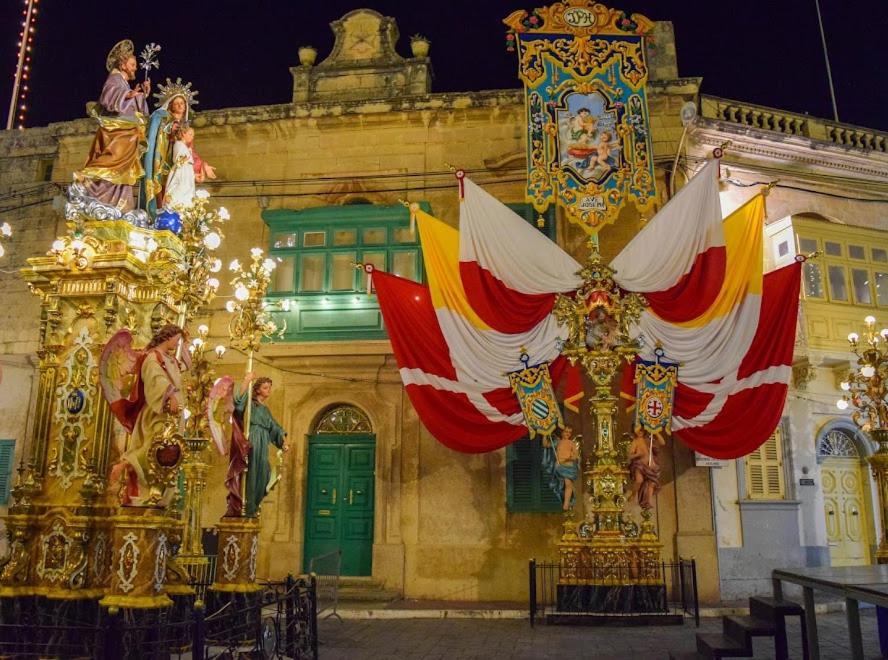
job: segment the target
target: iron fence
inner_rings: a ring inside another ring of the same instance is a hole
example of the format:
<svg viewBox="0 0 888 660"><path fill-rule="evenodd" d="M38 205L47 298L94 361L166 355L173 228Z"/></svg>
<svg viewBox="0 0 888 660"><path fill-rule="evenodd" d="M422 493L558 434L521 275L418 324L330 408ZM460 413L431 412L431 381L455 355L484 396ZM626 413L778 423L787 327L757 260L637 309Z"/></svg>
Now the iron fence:
<svg viewBox="0 0 888 660"><path fill-rule="evenodd" d="M662 562L646 568L644 578L639 578L639 568L635 565L582 566L572 565L568 571L556 562L538 562L533 558L529 563L529 618L532 627L538 621L550 622L580 615L644 616L648 622L656 622L658 616L692 616L699 627L699 605L697 589L696 564L695 559L680 559L676 562Z"/></svg>
<svg viewBox="0 0 888 660"><path fill-rule="evenodd" d="M326 554L311 558L309 564L309 574L316 577L317 583L318 615L324 614L324 618L335 617L341 621L341 616L337 613L338 603L338 595L341 572L341 566L342 550L337 550Z"/></svg>
<svg viewBox="0 0 888 660"><path fill-rule="evenodd" d="M246 656L257 658L317 658L317 584L313 577L296 579L289 575L285 581L264 583L260 591L249 594L222 594L210 591L206 602L194 597L176 597L171 607L149 610L100 608L95 600L56 601L41 597L0 598L0 658L96 658L101 660L190 658L208 660Z"/></svg>

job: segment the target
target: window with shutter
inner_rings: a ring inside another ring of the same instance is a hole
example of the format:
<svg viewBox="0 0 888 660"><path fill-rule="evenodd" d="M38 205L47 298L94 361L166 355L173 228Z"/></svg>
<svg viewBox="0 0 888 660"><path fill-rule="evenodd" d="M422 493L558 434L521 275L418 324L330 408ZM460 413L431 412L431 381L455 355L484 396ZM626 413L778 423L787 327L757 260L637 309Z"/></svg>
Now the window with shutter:
<svg viewBox="0 0 888 660"><path fill-rule="evenodd" d="M8 504L12 478L13 469L15 440L0 440L0 506L7 506Z"/></svg>
<svg viewBox="0 0 888 660"><path fill-rule="evenodd" d="M525 436L507 447L507 507L510 512L554 512L562 509L558 498L549 486L548 479L542 468L542 447L539 439L531 440Z"/></svg>
<svg viewBox="0 0 888 660"><path fill-rule="evenodd" d="M754 499L773 500L785 498L785 480L783 462L782 432L779 427L763 445L746 457L746 470L748 499Z"/></svg>

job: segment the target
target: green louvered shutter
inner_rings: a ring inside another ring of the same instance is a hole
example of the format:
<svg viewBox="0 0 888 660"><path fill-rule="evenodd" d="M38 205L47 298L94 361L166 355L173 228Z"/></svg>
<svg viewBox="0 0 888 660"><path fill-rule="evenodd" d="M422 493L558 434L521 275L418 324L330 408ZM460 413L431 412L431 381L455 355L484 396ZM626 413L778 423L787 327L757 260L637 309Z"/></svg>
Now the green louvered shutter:
<svg viewBox="0 0 888 660"><path fill-rule="evenodd" d="M11 487L15 441L13 440L0 440L0 506L7 506L9 501L9 492Z"/></svg>
<svg viewBox="0 0 888 660"><path fill-rule="evenodd" d="M507 447L507 507L510 512L555 512L561 509L560 503L554 492L549 488L548 479L542 468L542 448L539 439L531 440L525 436Z"/></svg>

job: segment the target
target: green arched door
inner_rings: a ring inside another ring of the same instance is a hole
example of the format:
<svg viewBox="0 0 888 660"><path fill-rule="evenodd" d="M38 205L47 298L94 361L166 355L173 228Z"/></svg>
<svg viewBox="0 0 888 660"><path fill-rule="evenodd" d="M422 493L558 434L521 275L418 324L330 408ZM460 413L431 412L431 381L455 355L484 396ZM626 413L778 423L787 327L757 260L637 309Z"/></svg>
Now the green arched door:
<svg viewBox="0 0 888 660"><path fill-rule="evenodd" d="M342 552L341 574L353 576L371 576L374 515L375 437L365 414L356 408L349 406L341 406L328 411L318 423L314 433L307 436L309 450L305 536L304 570L308 571L312 559L338 550Z"/></svg>

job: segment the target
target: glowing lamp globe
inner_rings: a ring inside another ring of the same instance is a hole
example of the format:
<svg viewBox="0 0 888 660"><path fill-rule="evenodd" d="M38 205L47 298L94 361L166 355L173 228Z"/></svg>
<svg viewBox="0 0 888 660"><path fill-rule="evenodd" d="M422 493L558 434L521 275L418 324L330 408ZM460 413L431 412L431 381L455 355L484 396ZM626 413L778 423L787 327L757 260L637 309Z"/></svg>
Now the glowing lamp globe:
<svg viewBox="0 0 888 660"><path fill-rule="evenodd" d="M845 400L841 399L836 402L836 404L837 408L841 410L845 410L849 407L849 403Z"/></svg>
<svg viewBox="0 0 888 660"><path fill-rule="evenodd" d="M249 297L249 292L247 288L243 285L239 285L235 290L234 294L236 299L240 301L246 301Z"/></svg>
<svg viewBox="0 0 888 660"><path fill-rule="evenodd" d="M209 232L204 238L204 244L208 249L213 250L219 247L221 243L221 238L218 233L214 232Z"/></svg>
<svg viewBox="0 0 888 660"><path fill-rule="evenodd" d="M861 375L866 378L872 378L875 374L875 368L871 365L863 365L860 370Z"/></svg>

